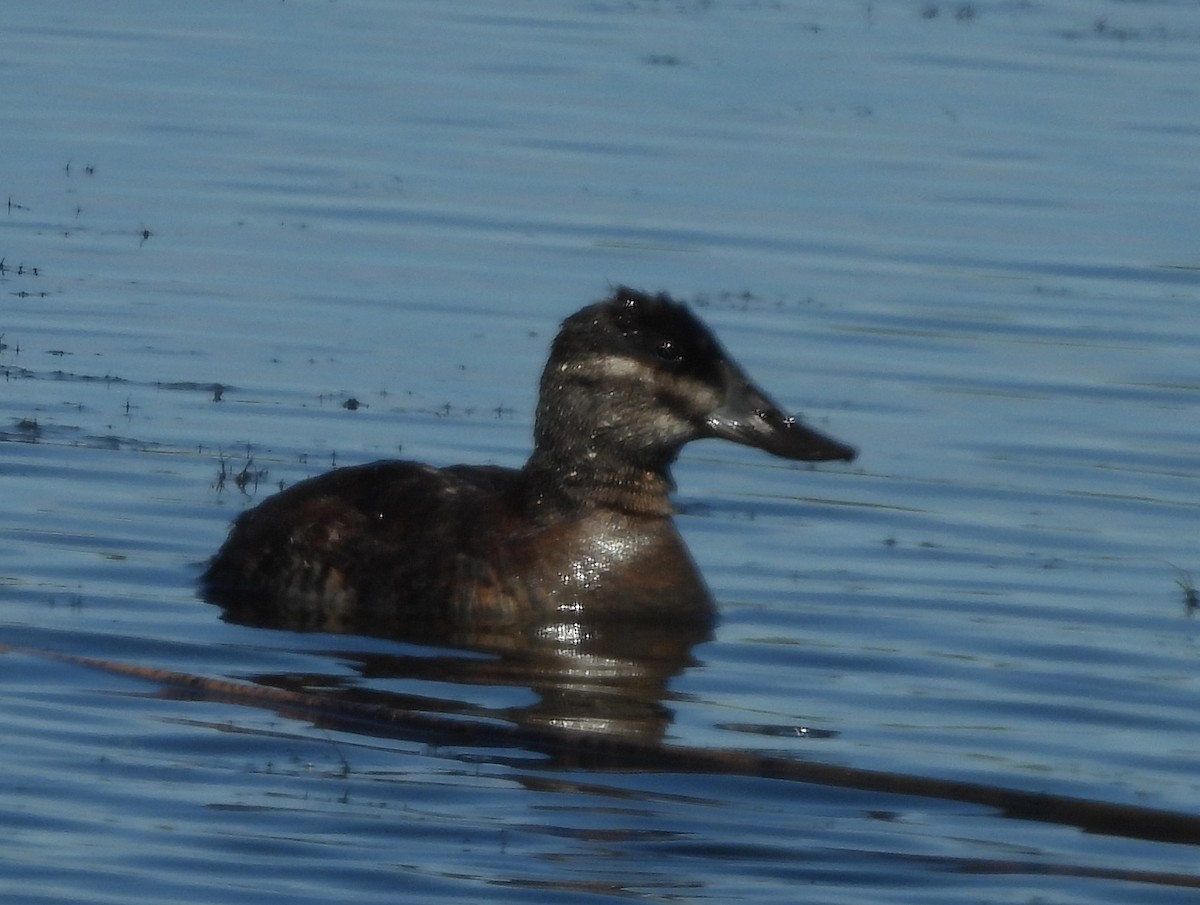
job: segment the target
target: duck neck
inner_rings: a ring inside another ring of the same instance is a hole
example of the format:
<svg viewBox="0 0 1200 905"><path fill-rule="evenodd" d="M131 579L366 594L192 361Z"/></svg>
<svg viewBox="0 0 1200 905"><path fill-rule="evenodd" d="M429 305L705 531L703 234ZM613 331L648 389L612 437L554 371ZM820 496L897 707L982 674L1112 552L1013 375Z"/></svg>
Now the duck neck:
<svg viewBox="0 0 1200 905"><path fill-rule="evenodd" d="M635 516L669 518L674 511L668 495L675 488L669 473L669 463L655 468L620 462L606 462L596 456L564 458L560 455L540 448L535 450L524 468L533 497L530 503L543 512L552 507L577 511L584 509L611 509Z"/></svg>

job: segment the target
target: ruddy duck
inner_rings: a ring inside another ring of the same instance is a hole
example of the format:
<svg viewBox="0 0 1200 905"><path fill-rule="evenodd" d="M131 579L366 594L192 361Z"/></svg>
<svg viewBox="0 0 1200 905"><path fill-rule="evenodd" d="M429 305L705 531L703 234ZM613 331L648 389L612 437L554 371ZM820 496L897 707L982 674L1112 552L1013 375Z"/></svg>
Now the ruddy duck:
<svg viewBox="0 0 1200 905"><path fill-rule="evenodd" d="M208 596L237 621L302 629L395 635L410 627L427 638L463 625L525 631L575 620L690 622L711 621L714 604L672 520L670 467L686 442L707 437L723 438L797 461L853 460L855 450L790 418L746 377L702 323L682 303L621 287L610 297L567 318L553 343L540 385L532 454L523 469L460 465L438 468L412 462L388 461L340 469L300 482L240 515L203 577Z"/></svg>

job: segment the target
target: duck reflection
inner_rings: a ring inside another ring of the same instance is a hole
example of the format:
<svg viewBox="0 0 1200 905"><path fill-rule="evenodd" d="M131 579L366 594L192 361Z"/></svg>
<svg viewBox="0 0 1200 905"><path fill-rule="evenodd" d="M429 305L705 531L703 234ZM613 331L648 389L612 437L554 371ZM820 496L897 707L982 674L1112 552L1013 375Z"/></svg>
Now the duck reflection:
<svg viewBox="0 0 1200 905"><path fill-rule="evenodd" d="M705 624L621 626L618 630L577 624L544 627L524 644L468 633L434 636L419 631L387 636L404 644L395 652L354 650L350 645L332 646L326 636L318 653L338 663L339 671L331 674L259 675L254 680L263 685L321 694L323 698L403 711L507 721L520 726L608 733L651 741L662 739L672 715L666 703L669 680L694 663L693 647L709 639L711 632ZM397 692L392 679L421 688L437 684L437 694ZM497 705L487 692L488 705L464 702L479 700L481 689L501 689L499 697L514 702ZM341 725L335 709L316 721L331 728ZM363 680L347 680L347 666ZM272 623L265 627L295 629L294 625ZM237 614L226 610L226 620L238 621Z"/></svg>
<svg viewBox="0 0 1200 905"><path fill-rule="evenodd" d="M620 287L611 297L569 316L555 340L541 380L533 452L521 470L484 466L432 467L412 462L382 462L342 469L296 484L241 515L204 575L204 592L234 622L294 630L363 634L484 653L493 657L486 667L466 658L446 658L444 680L465 682L502 681L534 688L541 701L521 714L522 720L646 735L659 735L668 721L663 702L669 680L692 662L693 648L710 637L716 607L672 519L670 467L686 443L711 436L750 445L782 458L804 461L852 460L856 451L790 417L750 380L688 308L667 298ZM411 660L372 657L362 669L410 676Z"/></svg>

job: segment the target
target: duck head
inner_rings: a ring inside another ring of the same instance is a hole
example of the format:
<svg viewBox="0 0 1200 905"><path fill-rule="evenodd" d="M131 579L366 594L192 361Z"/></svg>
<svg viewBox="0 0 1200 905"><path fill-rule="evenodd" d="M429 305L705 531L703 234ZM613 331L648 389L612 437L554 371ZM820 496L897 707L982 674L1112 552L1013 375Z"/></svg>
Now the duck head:
<svg viewBox="0 0 1200 905"><path fill-rule="evenodd" d="M755 447L782 458L801 461L854 460L857 450L807 426L786 412L752 382L692 311L663 294L650 295L620 286L609 299L585 308L565 320L552 348L541 382L535 426L535 460L555 463L559 470L592 477L608 474L616 481L629 472L666 474L684 444L701 438L720 438Z"/></svg>

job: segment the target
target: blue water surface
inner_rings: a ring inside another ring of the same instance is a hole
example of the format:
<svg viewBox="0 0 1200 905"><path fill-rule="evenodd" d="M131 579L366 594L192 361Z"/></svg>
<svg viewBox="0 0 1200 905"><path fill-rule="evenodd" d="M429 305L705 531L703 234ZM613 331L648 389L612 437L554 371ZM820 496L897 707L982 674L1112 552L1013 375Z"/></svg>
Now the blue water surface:
<svg viewBox="0 0 1200 905"><path fill-rule="evenodd" d="M1200 882L1197 837L1170 830L1170 813L1200 823L1200 632L1197 621L1200 292L1200 6L1178 2L509 2L49 2L6 21L0 227L0 790L0 889L8 903L578 901L1125 903L1193 901ZM681 527L722 611L719 627L655 682L631 683L622 663L585 662L545 687L482 655L385 639L303 634L231 624L195 594L195 579L235 515L279 486L337 466L387 457L519 465L527 454L536 380L558 321L623 282L687 299L758 382L787 406L862 450L853 465L798 466L714 441L690 446L676 468ZM954 789L1056 796L1110 810L1104 824L1004 807ZM313 698L394 709L395 724L308 706ZM545 740L593 730L614 742L589 758ZM282 696L219 692L224 680Z"/></svg>

